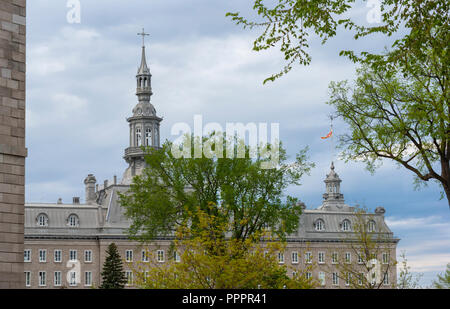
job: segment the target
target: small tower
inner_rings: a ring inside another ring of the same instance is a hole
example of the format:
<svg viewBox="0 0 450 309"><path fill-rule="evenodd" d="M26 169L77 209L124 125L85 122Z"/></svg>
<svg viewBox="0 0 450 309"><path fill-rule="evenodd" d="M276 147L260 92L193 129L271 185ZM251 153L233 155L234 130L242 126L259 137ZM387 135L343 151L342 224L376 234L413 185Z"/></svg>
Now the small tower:
<svg viewBox="0 0 450 309"><path fill-rule="evenodd" d="M155 107L149 102L153 93L151 86L151 74L147 64L146 57L144 38L147 34L143 31L137 35L143 36L142 54L141 57L141 63L136 76L137 85L136 94L138 98L138 102L132 111L133 115L126 120L129 122L130 134L129 147L125 149L125 154L124 158L129 165L123 176L122 184L130 184L134 176L140 174L145 165L144 154L145 156L145 147L160 148L160 138L159 129L162 118L157 117Z"/></svg>
<svg viewBox="0 0 450 309"><path fill-rule="evenodd" d="M323 200L324 198L323 207L326 209L332 210L336 208L341 210L345 206L344 201L344 196L340 192L340 183L343 181L339 177L335 170L334 164L332 161L329 173L324 181L326 185L326 193L323 194Z"/></svg>

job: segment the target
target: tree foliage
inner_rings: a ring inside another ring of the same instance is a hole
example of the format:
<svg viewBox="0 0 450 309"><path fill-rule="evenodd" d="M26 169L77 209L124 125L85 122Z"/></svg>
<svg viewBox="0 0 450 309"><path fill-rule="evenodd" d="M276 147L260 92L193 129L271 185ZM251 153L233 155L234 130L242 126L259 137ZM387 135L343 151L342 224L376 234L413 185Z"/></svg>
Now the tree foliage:
<svg viewBox="0 0 450 309"><path fill-rule="evenodd" d="M433 281L433 287L437 289L450 289L450 263L447 265L445 273L441 274L439 274L437 280Z"/></svg>
<svg viewBox="0 0 450 309"><path fill-rule="evenodd" d="M123 269L122 260L118 251L117 247L115 243L111 243L108 247L106 260L105 260L101 274L102 278L102 283L100 287L102 289L123 289L127 281Z"/></svg>
<svg viewBox="0 0 450 309"><path fill-rule="evenodd" d="M192 158L174 157L172 142L166 141L161 149L149 149L145 159L147 166L142 175L135 177L128 193L120 196L121 205L125 208L126 215L133 221L129 231L131 236L143 240L150 240L162 235L171 235L197 207L211 215L222 216L225 221L231 222L232 238L244 240L268 225L280 237L297 229L301 208L294 197L284 196L283 191L289 184L298 184L303 174L308 172L313 165L307 161L306 149L300 151L293 164L286 163L287 157L284 149L279 146L279 162L276 168L262 169L260 165L268 160L262 157L250 158L249 153L251 149L245 145L245 157L226 158L226 146L223 150L223 155L207 157L203 154L196 159L192 148ZM197 223L194 218L191 223L194 230ZM187 138L184 143L192 143ZM211 209L210 203L217 205Z"/></svg>
<svg viewBox="0 0 450 309"><path fill-rule="evenodd" d="M254 40L253 49L257 51L279 47L287 63L282 71L268 78L263 82L272 81L290 71L295 63L307 65L311 62L311 56L308 52L310 34L313 33L319 37L324 44L339 32L349 31L357 39L375 34L400 37L391 44L391 50L397 51L386 57L365 51L357 55L353 50L343 50L340 54L349 57L352 61L369 63L376 62L377 64L401 61L412 55L418 59L424 59L427 53L426 46L432 45L436 52L435 56L448 58L447 50L449 39L449 3L445 0L380 0L381 15L380 22L373 24L356 22L357 17L350 14L361 2L353 0L323 0L319 1L301 0L279 0L275 1L255 0L253 8L261 19L256 21L245 18L239 12L226 13L237 24L247 28L260 28L263 32Z"/></svg>
<svg viewBox="0 0 450 309"><path fill-rule="evenodd" d="M408 264L407 262L406 253L405 252L401 252L400 256L402 260L399 270L400 270L398 276L396 288L399 289L418 289L422 288L419 283L420 279L422 278L423 274L415 274L411 272L411 268Z"/></svg>
<svg viewBox="0 0 450 309"><path fill-rule="evenodd" d="M294 288L314 288L314 281L306 278L304 271L298 271L294 277L288 277L288 267L278 264L277 253L284 250L285 244L272 238L267 231L255 233L243 240L227 237L228 231L233 227L219 216L197 209L190 213L190 218L196 218L199 227L195 230L191 228L190 220L185 219L183 224L178 227L172 251L179 254L179 261L172 258L164 263L140 263L135 266L136 284L139 288L161 289L246 289L265 288L269 289ZM216 206L210 204L211 210ZM220 208L220 212L225 210Z"/></svg>
<svg viewBox="0 0 450 309"><path fill-rule="evenodd" d="M336 109L337 114L349 125L350 133L340 137L340 146L343 151L343 157L347 160L362 160L367 163L368 170L374 171L383 158L392 160L415 174L418 185L423 181L435 180L440 184L450 203L450 115L448 91L448 76L441 66L435 66L431 55L426 66L421 67L419 72L412 67L402 71L402 67L391 65L397 69L375 68L364 66L357 71L357 79L351 88L346 81L330 83L331 94L329 104ZM428 68L427 72L423 71Z"/></svg>

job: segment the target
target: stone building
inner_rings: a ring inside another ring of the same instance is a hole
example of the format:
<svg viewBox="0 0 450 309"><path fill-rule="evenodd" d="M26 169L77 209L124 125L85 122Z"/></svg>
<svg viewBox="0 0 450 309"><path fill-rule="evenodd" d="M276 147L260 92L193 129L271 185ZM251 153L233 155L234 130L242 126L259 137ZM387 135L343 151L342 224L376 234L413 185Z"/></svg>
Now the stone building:
<svg viewBox="0 0 450 309"><path fill-rule="evenodd" d="M89 174L85 179L85 203L81 205L79 197L74 197L72 203L26 203L25 208L25 242L24 255L25 286L32 288L81 288L98 287L101 283L101 272L105 257L106 248L112 241L116 244L124 262L148 262L147 249L153 252L157 263L163 263L172 258L169 254L170 239L160 238L149 248L128 239L126 231L130 223L118 201L118 193L127 191L134 175L140 174L144 166L144 154L140 146L160 147L159 127L162 119L157 116L155 108L150 102L152 92L150 71L146 63L145 46L142 50L141 64L136 75L138 104L133 108L132 116L127 119L130 128L129 147L125 149L124 158L129 165L120 181L114 176L113 180L98 184L94 174ZM286 251L278 254L279 262L291 265L299 269L310 263L318 264L308 275L323 280L323 287L345 287L345 280L339 280L335 270L340 256L358 263L355 253L351 252L347 235L351 234L355 218L354 208L345 204L343 194L339 192L341 181L332 164L331 169L325 180L326 188L323 204L316 209L304 209L300 219L300 227L297 233L289 236ZM377 258L386 262L387 257L395 257L397 240L384 222L384 208L378 207L375 212L366 215L372 232L385 236L382 250ZM385 281L386 288L395 281L396 273L393 267ZM133 275L127 264L124 263L131 288Z"/></svg>
<svg viewBox="0 0 450 309"><path fill-rule="evenodd" d="M19 288L24 286L23 270L24 214L24 191L25 159L27 152L25 145L25 68L26 0L1 0L0 5L0 288Z"/></svg>

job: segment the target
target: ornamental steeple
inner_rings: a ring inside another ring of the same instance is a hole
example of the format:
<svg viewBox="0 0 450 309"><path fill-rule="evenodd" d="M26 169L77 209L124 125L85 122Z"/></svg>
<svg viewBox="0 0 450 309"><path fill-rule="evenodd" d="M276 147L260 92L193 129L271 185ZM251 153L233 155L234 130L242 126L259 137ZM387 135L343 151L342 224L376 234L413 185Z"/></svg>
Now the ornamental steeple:
<svg viewBox="0 0 450 309"><path fill-rule="evenodd" d="M137 34L142 36L142 47L141 62L136 77L137 83L136 94L138 98L138 102L132 110L132 116L127 119L130 129L130 136L129 147L125 149L125 154L124 158L129 165L123 176L122 184L130 184L134 176L141 174L145 164L144 156L148 147L156 148L160 148L160 139L159 130L162 119L156 115L156 110L150 102L150 98L152 94L151 83L151 76L146 60L145 43L144 38L149 35L143 31Z"/></svg>
<svg viewBox="0 0 450 309"><path fill-rule="evenodd" d="M330 171L327 175L324 181L326 186L326 191L323 195L324 202L323 203L323 207L326 209L332 209L336 207L341 210L344 205L344 197L342 193L340 193L340 184L342 181L339 176L335 171L334 162L331 163Z"/></svg>

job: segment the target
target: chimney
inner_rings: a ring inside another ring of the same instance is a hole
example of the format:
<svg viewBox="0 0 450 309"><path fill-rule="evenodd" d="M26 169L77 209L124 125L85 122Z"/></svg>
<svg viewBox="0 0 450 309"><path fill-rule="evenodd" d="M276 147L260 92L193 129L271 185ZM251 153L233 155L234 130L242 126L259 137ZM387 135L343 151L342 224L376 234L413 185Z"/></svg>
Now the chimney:
<svg viewBox="0 0 450 309"><path fill-rule="evenodd" d="M73 197L73 204L80 204L80 197Z"/></svg>
<svg viewBox="0 0 450 309"><path fill-rule="evenodd" d="M114 175L114 185L117 185L117 177L118 176Z"/></svg>
<svg viewBox="0 0 450 309"><path fill-rule="evenodd" d="M104 188L102 189L106 189L108 186L108 180L104 180Z"/></svg>
<svg viewBox="0 0 450 309"><path fill-rule="evenodd" d="M96 191L95 193L96 180L95 176L93 174L89 174L85 179L84 181L85 187L85 196L86 204L91 204L95 203L96 199Z"/></svg>

